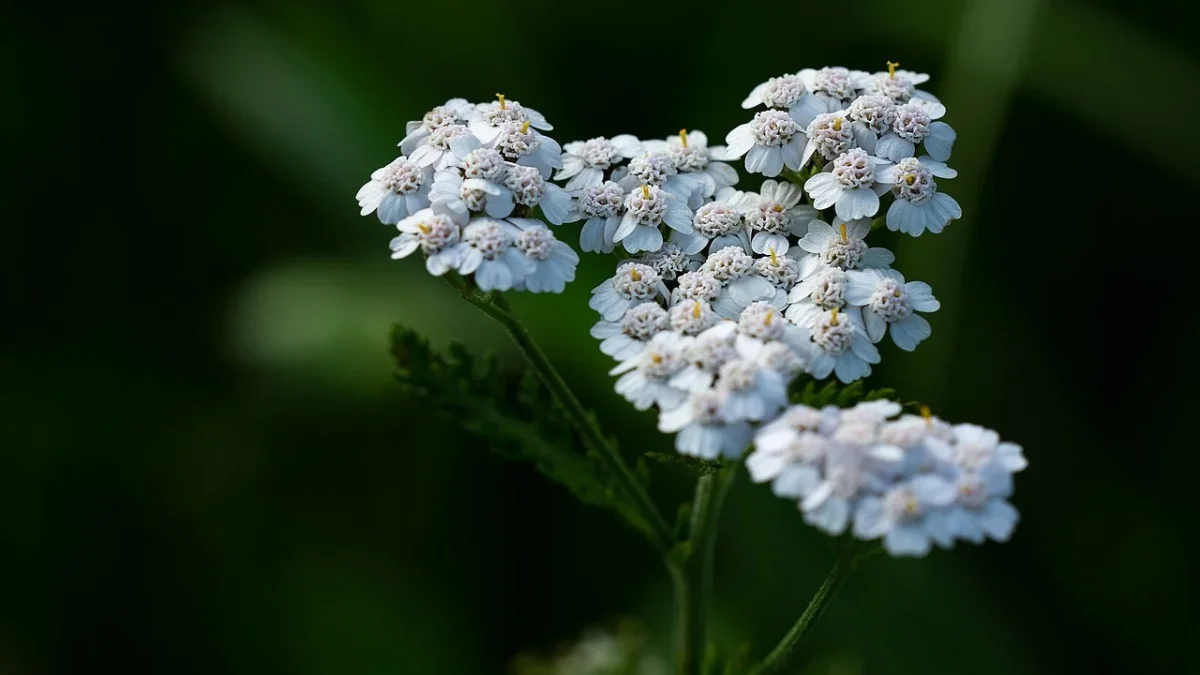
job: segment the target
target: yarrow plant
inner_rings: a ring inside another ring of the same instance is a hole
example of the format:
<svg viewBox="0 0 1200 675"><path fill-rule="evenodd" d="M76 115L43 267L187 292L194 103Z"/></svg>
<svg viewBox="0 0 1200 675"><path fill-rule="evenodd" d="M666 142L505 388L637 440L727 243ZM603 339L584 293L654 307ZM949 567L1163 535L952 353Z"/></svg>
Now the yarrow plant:
<svg viewBox="0 0 1200 675"><path fill-rule="evenodd" d="M467 423L511 458L532 463L586 501L613 509L640 531L662 555L677 590L675 673L700 674L707 652L706 617L718 516L725 495L743 463L752 481L793 502L806 523L836 538L839 561L795 626L760 663L735 672L775 673L789 660L838 586L869 551L918 557L965 542L1007 541L1019 518L1011 503L1013 476L1027 465L1020 447L977 425L946 423L921 405L894 401L892 390L866 390L863 381L883 357L883 341L912 352L931 335L930 315L941 308L930 286L893 269L897 257L872 236L880 228L914 237L941 232L962 214L957 201L938 188L957 173L948 165L955 138L943 104L919 87L930 78L889 64L886 71L871 73L836 67L779 75L753 88L741 105L756 112L715 146L696 129L649 140L623 133L558 145L543 114L501 95L480 105L454 98L407 125L400 156L376 171L356 195L362 211L399 230L391 244L394 259L422 253L428 273L445 278L466 300L503 325L530 362L538 383L513 395L495 370L478 367L460 347L444 358L408 331L398 330L393 341L402 383ZM674 526L665 519L647 492L644 471L634 471L509 308L501 291L560 292L576 277L575 237L582 252L616 256L611 277L593 286L589 303L597 317L590 334L613 363L614 391L638 411L654 410L659 431L673 436L674 454L649 455L698 477L695 498ZM743 188L734 161L763 179Z"/></svg>

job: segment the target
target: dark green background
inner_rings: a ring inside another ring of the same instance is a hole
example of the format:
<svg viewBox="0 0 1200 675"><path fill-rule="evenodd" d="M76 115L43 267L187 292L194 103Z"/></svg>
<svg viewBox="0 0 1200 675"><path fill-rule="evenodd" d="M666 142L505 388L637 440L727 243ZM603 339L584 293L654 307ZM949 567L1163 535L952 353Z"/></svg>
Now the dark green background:
<svg viewBox="0 0 1200 675"><path fill-rule="evenodd" d="M872 381L928 403L944 418L990 425L1024 446L1032 465L1016 482L1022 521L1011 543L937 553L924 560L877 560L851 582L816 635L811 674L1195 673L1196 461L1196 209L1200 67L1190 23L1151 3L1000 0L917 2L564 5L552 2L185 2L0 7L0 119L4 132L0 214L6 315L0 371L0 675L67 673L501 673L518 652L551 649L593 624L639 615L666 646L667 578L638 539L607 514L577 505L560 489L498 459L419 402L402 400L391 381L385 338L393 320L520 362L503 333L425 274L418 261L389 261L390 228L358 215L352 196L373 169L392 159L406 122L453 95L485 100L498 90L546 114L560 142L627 132L650 138L699 127L715 139L748 117L738 102L765 77L829 63L878 70L890 59L931 74L959 136L952 163L962 176L944 185L967 213L944 234L915 240L882 234L906 276L930 281L942 302L932 337L912 356L888 346ZM731 493L718 552L715 639L729 648L746 639L762 654L797 616L830 561L825 540L764 488L742 483ZM562 297L513 297L513 305L629 453L669 449L669 441L615 395L589 328L588 290L610 273L611 261L590 255ZM683 481L663 474L655 490L666 506L687 496Z"/></svg>

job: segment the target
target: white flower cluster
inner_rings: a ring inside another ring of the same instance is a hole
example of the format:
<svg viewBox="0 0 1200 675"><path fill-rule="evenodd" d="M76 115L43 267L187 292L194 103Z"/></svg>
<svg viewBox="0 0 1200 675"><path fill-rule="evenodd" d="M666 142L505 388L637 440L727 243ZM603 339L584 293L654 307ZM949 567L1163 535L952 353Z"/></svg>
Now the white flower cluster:
<svg viewBox="0 0 1200 675"><path fill-rule="evenodd" d="M938 234L951 220L962 217L956 200L939 191L935 178L954 178L957 172L946 165L955 139L954 129L939 120L947 110L933 95L915 88L929 79L928 75L899 70L889 61L887 72L869 73L833 67L782 75L757 86L741 105L748 109L765 106L751 121L737 127L726 136L726 158L745 157L746 170L773 178L788 170L798 173L814 161L822 168L806 180L803 186L816 210L832 208L843 221L874 217L883 208L880 198L890 194L892 200L885 213L888 228L916 236L926 231Z"/></svg>
<svg viewBox="0 0 1200 675"><path fill-rule="evenodd" d="M800 373L850 383L868 376L881 357L876 345L889 335L898 348L911 352L932 332L922 315L940 309L928 283L907 280L891 266L896 256L865 241L877 221L906 234L936 233L962 214L956 201L938 190L935 180L956 175L946 164L955 138L940 101L915 87L929 78L889 65L887 72L869 73L830 67L781 76L756 87L742 106L768 108L726 136L728 147L711 147L698 131L654 143L623 136L568 145L563 172L574 200L570 221L586 219L580 244L586 251L611 252L619 245L637 256L619 263L615 276L594 289L590 305L602 318L591 330L604 353L618 360L616 390L640 410L658 408L660 431L675 432L678 452L703 458L739 458L753 436L755 448L748 461L754 480L772 483L777 494L798 499L808 521L835 535L850 529L861 539L880 539L894 555L924 555L934 543L948 548L957 540L1008 539L1018 516L1008 503L1013 473L1025 467L1020 449L973 425L950 426L930 416L898 416L900 405L886 401L861 404L849 410L788 407L788 386ZM746 169L767 176L756 193L736 190L736 175L721 160L745 156Z"/></svg>
<svg viewBox="0 0 1200 675"><path fill-rule="evenodd" d="M552 129L541 114L503 96L482 105L455 98L408 125L399 158L375 172L357 195L360 207L401 232L391 243L394 259L422 250L429 273L470 275L483 291L561 292L574 277L579 256L546 226L581 221L580 247L584 252L633 254L618 264L614 276L593 289L589 305L601 316L590 332L615 361L616 390L639 410L658 409L660 430L674 434L678 452L706 459L738 459L754 439L748 465L755 481L771 482L777 494L798 500L807 520L827 532L880 540L895 555L923 555L934 545L1008 539L1018 517L1009 503L1013 474L1026 466L1020 448L977 426L946 424L930 416L900 416L899 404L878 400L845 410L789 406L789 386L800 375L849 383L868 377L881 358L877 345L887 337L901 350L912 351L932 333L924 314L940 309L928 283L909 281L893 268L894 253L865 241L878 224L912 236L941 232L962 210L935 182L957 175L947 164L956 137L939 100L917 87L930 78L889 64L887 71L872 73L833 67L782 75L757 86L741 104L747 109L765 107L726 136L727 146L709 145L707 135L695 130L653 141L622 134L559 145L541 132ZM746 170L765 176L756 192L737 190L738 172L727 161L744 157Z"/></svg>
<svg viewBox="0 0 1200 675"><path fill-rule="evenodd" d="M818 380L834 375L846 383L868 376L881 357L876 346L888 333L899 348L910 351L931 334L931 326L919 313L936 311L940 306L927 283L908 281L889 265L895 258L888 249L869 247L863 239L870 230L870 220L828 223L811 217L817 213L795 203L799 190L794 185L767 180L760 194L738 193L728 213L738 230L709 244L707 257L669 242L657 250L621 263L615 276L594 290L591 305L604 319L592 331L602 341L601 350L619 360L635 357L658 331L687 328L694 335L719 319L736 320L754 303L769 307L793 325L804 370Z"/></svg>
<svg viewBox="0 0 1200 675"><path fill-rule="evenodd" d="M563 167L561 146L541 131L553 128L539 112L497 94L497 101L473 105L462 99L453 99L425 114L422 120L407 123L407 135L399 144L404 154L374 173L357 194L362 216L375 212L382 223L396 225L400 234L391 241L392 258L404 258L421 249L429 272L437 276L453 270L462 275L474 275L475 284L483 291L527 290L531 292L561 292L574 277L579 257L566 243L559 241L543 221L532 217L536 208L552 226L564 223L573 201L566 191L549 181L552 170Z"/></svg>
<svg viewBox="0 0 1200 675"><path fill-rule="evenodd" d="M807 332L783 318L781 308L759 297L772 299L778 289L756 272L757 262L738 246L725 247L701 263L670 244L656 252L620 264L615 276L594 289L591 305L603 319L592 328L592 335L602 340L601 349L621 362L609 374L620 375L615 389L641 411L656 406L661 413L659 427L663 432L677 432L676 448L681 453L708 459L739 457L749 442L753 424L772 418L787 405L787 384L806 366L810 350ZM784 257L774 257L775 264L783 266Z"/></svg>
<svg viewBox="0 0 1200 675"><path fill-rule="evenodd" d="M631 135L621 135L608 139L602 137L566 144L562 160L563 168L555 175L555 179L567 179L566 188L574 199L567 222L584 221L579 247L586 252L610 253L619 245L631 253L658 251L664 244L664 231L669 232L670 240L691 253L699 252L715 235L700 234L692 221L697 211L739 180L733 166L717 160L725 158L724 146L709 146L704 132L681 130L678 135L662 140L641 141Z"/></svg>
<svg viewBox="0 0 1200 675"><path fill-rule="evenodd" d="M980 544L986 539L1006 542L1018 521L1018 514L1008 501L1013 491L1013 475L1027 466L1020 446L1000 441L998 433L972 424L950 425L924 411L922 416L899 414L902 406L892 401L872 401L847 409L793 406L754 434L754 449L745 462L754 482L770 482L775 495L797 500L807 522L834 536L849 530L855 537L866 540L881 539L885 550L896 556L924 556L934 544L949 549L958 539Z"/></svg>

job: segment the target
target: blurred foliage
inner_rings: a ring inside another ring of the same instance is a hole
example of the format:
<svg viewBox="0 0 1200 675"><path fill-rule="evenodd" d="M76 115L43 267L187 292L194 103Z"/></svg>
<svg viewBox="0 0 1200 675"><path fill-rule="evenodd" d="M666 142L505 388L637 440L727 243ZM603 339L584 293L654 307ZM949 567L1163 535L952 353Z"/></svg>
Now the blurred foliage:
<svg viewBox="0 0 1200 675"><path fill-rule="evenodd" d="M531 369L524 370L521 378L498 370L494 358L480 363L462 343L452 342L444 355L434 351L423 337L401 326L395 326L392 331L391 350L396 363L396 377L404 393L451 424L473 433L487 448L508 460L531 465L547 478L565 487L583 503L611 509L637 530L649 536L653 534L649 524L623 491L593 450L582 452L581 434Z"/></svg>
<svg viewBox="0 0 1200 675"><path fill-rule="evenodd" d="M1024 517L1010 545L961 548L919 561L876 559L848 583L815 636L809 673L1196 673L1194 574L1200 560L1192 513L1197 326L1188 256L1198 243L1186 211L1200 186L1199 138L1186 124L1200 87L1193 21L1169 7L1108 0L939 0L901 5L873 0L833 8L769 3L604 5L533 2L394 3L257 0L153 4L122 0L101 5L0 5L1 126L8 140L0 190L6 319L0 481L0 673L158 672L503 673L521 651L546 652L607 615L643 616L651 644L666 648L667 598L660 564L628 530L528 470L491 456L474 433L432 415L427 402L403 394L390 378L387 326L398 320L441 344L457 338L474 353L495 350L501 370L522 367L504 335L416 265L387 260L388 227L356 216L352 196L372 169L392 159L405 122L453 95L484 99L499 90L547 114L560 141L626 132L652 137L700 127L715 139L747 117L737 102L767 76L832 61L868 69L890 60L929 73L958 133L951 190L967 215L941 235L911 240L876 230L907 276L930 282L942 303L931 338L912 355L888 347L868 387L893 386L946 419L983 423L1024 445L1032 467L1019 477L1015 502ZM728 651L747 639L760 655L790 626L830 563L827 540L804 525L792 505L744 482L730 496L717 554L714 638ZM611 261L588 255L564 295L511 299L552 358L630 455L671 452L671 441L612 393L607 361L589 335L588 290L611 272ZM654 492L664 506L686 500L688 477L658 470Z"/></svg>
<svg viewBox="0 0 1200 675"><path fill-rule="evenodd" d="M668 659L654 652L652 646L648 644L645 629L637 623L627 620L620 622L613 631L602 628L589 628L577 641L561 647L556 655L548 656L521 654L513 664L513 675L669 675Z"/></svg>

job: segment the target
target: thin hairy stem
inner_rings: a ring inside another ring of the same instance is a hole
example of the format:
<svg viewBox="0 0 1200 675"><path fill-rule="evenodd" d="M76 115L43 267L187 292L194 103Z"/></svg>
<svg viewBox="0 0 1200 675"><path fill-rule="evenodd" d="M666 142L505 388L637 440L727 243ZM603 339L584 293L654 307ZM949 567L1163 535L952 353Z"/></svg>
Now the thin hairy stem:
<svg viewBox="0 0 1200 675"><path fill-rule="evenodd" d="M841 548L833 567L802 614L788 632L768 655L760 663L750 670L748 675L766 675L779 672L790 660L794 658L807 639L811 631L829 605L837 591L849 577L858 564L867 554L861 553L853 543Z"/></svg>
<svg viewBox="0 0 1200 675"><path fill-rule="evenodd" d="M707 647L707 627L713 583L713 566L720 512L729 489L734 481L739 464L732 463L720 471L700 477L696 486L689 525L690 535L684 551L684 560L672 566L675 595L676 675L700 675Z"/></svg>
<svg viewBox="0 0 1200 675"><path fill-rule="evenodd" d="M636 507L649 528L648 534L652 543L661 554L666 555L674 546L675 538L672 530L631 470L614 447L608 441L594 419L586 410L525 327L511 312L503 298L498 295L480 296L457 275L447 275L447 281L461 293L462 297L503 326L543 382L581 433L586 443L599 455L626 495Z"/></svg>

